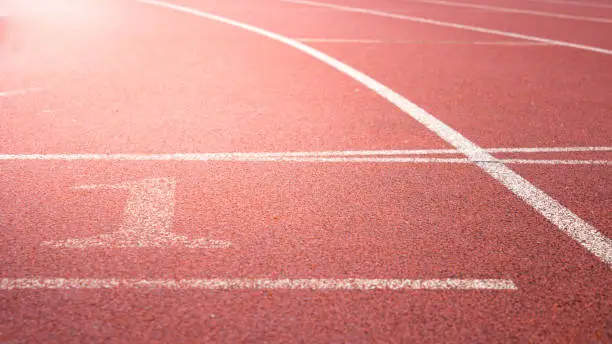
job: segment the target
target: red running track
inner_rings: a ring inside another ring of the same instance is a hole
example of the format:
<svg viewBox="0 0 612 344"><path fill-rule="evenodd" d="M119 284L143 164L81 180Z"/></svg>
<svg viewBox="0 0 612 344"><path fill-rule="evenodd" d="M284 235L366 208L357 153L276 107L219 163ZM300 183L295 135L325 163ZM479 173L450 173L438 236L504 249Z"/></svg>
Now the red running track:
<svg viewBox="0 0 612 344"><path fill-rule="evenodd" d="M20 11L2 48L0 160L0 337L3 342L606 342L611 339L611 268L429 130L355 80L286 45L234 27L184 13L131 1L52 1ZM503 44L508 38L381 17L269 0L220 2L183 0L180 4L257 26L299 40L369 75L419 105L495 156L512 168L607 236L612 236L610 149L610 56L563 47ZM592 37L590 24L571 21L572 37L554 27L542 28L537 17L514 21L511 28L483 13L473 11L455 21L585 44L605 44L603 35L579 42L581 32ZM406 13L414 9L408 1L342 1L343 5ZM418 15L453 21L455 9L423 4ZM322 152L332 153L304 156L270 152ZM522 0L512 6L537 6ZM558 13L575 13L565 5ZM576 8L575 15L592 15ZM167 156L163 153L197 154Z"/></svg>

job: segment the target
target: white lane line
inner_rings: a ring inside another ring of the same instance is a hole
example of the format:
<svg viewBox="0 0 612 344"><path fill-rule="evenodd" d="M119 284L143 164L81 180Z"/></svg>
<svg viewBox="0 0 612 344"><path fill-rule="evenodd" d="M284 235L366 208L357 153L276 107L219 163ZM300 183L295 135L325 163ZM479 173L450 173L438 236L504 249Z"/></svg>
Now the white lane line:
<svg viewBox="0 0 612 344"><path fill-rule="evenodd" d="M571 48L612 55L612 50L591 46L568 42L527 35L505 31L484 28L468 25L442 21L420 17L392 13L381 11L362 8L337 5L328 3L299 0L278 0L285 2L329 8L341 11L359 13L386 17L433 25L465 30L507 37L526 40ZM141 0L139 1L147 2L147 0ZM151 3L156 0L150 0Z"/></svg>
<svg viewBox="0 0 612 344"><path fill-rule="evenodd" d="M436 134L467 157L472 161L497 161L494 157L440 120L393 90L365 74L334 58L305 44L281 35L247 24L194 9L155 0L136 0L144 3L174 10L198 16L240 28L266 37L294 48L326 64L362 84L379 95ZM567 208L502 163L496 163L478 162L477 165L521 199L531 206L560 230L565 233L605 263L612 268L612 241Z"/></svg>
<svg viewBox="0 0 612 344"><path fill-rule="evenodd" d="M140 159L147 160L150 156L151 159L168 160L179 160L183 159L192 160L232 160L242 158L277 157L289 156L293 157L306 156L377 156L400 155L423 155L446 154L462 154L456 149L412 149L410 150L354 150L332 151L300 151L278 152L231 152L209 153L131 154L97 154L93 153L75 154L0 154L0 160L35 160L40 159L44 160L48 159L57 160L103 160ZM574 147L517 147L489 148L484 150L490 153L530 153L553 152L612 152L612 146L576 146Z"/></svg>
<svg viewBox="0 0 612 344"><path fill-rule="evenodd" d="M612 152L612 147L608 146L578 146L576 147L529 147L507 148L494 148L486 149L487 152L492 153L506 153L504 152L513 153L513 152L520 153L529 153L552 152Z"/></svg>
<svg viewBox="0 0 612 344"><path fill-rule="evenodd" d="M30 93L43 91L42 90L41 88L28 88L26 89L20 89L5 91L0 91L0 97L9 97L23 95Z"/></svg>
<svg viewBox="0 0 612 344"><path fill-rule="evenodd" d="M540 11L519 9L493 6L478 4L461 2L457 2L437 0L411 0L418 2L451 7L459 7L481 9L494 12L498 12L522 14L555 18L594 22L612 24L612 20L604 18L594 17L577 16L565 14Z"/></svg>
<svg viewBox="0 0 612 344"><path fill-rule="evenodd" d="M0 160L43 160L51 161L55 160L64 161L94 161L98 160L103 161L219 161L252 162L313 161L334 161L329 159L342 159L347 162L353 161L358 162L364 159L369 159L369 161L379 161L384 162L385 157L379 157L365 158L346 156L319 155L315 152L307 155L296 155L290 152L286 154L270 153L187 153L165 154L24 154L18 155L6 154L0 155ZM426 163L435 162L448 163L452 162L461 163L469 163L468 159L464 158L410 158L401 158L403 162L411 162Z"/></svg>
<svg viewBox="0 0 612 344"><path fill-rule="evenodd" d="M247 161L261 159L267 159L277 157L345 156L410 155L449 154L462 154L455 149L418 149L414 150L357 150L335 151L267 152L231 152L209 153L171 153L137 154L122 153L112 154L83 153L49 154L0 154L0 160L178 160L194 160L198 161L217 160L230 160L228 161L247 159Z"/></svg>
<svg viewBox="0 0 612 344"><path fill-rule="evenodd" d="M240 161L244 159L247 161L263 159L267 161L273 157L314 157L337 156L382 156L456 154L462 154L456 149L413 149L409 150L354 150L332 151L299 151L277 152L231 152L209 153L171 153L149 154L131 154L127 153L107 154L86 153L64 154L0 154L0 160L117 160L174 160L178 161L185 160L203 161L214 160ZM565 152L612 152L612 146L577 146L575 147L519 147L489 148L484 150L490 153L532 153Z"/></svg>
<svg viewBox="0 0 612 344"><path fill-rule="evenodd" d="M612 8L612 4L596 3L577 1L554 0L527 0L525 1L538 2L549 3L558 4L562 4L578 6L593 7L608 8Z"/></svg>
<svg viewBox="0 0 612 344"><path fill-rule="evenodd" d="M0 283L0 290L37 289L174 289L233 290L342 290L355 291L378 290L508 290L513 291L518 289L512 280L502 279L423 279L419 280L403 279L178 279L158 279L150 280L128 279L93 279L63 278L1 278Z"/></svg>
<svg viewBox="0 0 612 344"><path fill-rule="evenodd" d="M507 159L485 160L472 160L464 158L416 158L394 157L272 157L267 160L258 160L261 161L280 161L334 163L334 162L343 163L434 163L457 163L462 164L481 163L514 164L533 164L556 165L612 165L612 160L561 160L531 159Z"/></svg>
<svg viewBox="0 0 612 344"><path fill-rule="evenodd" d="M416 163L469 163L474 161L466 158L437 158L429 157L425 158L413 156L448 154L457 155L462 153L455 149L417 149L413 150L368 150L277 152L239 152L217 153L181 153L137 154L122 153L114 154L97 154L93 153L79 154L0 154L0 160L25 160L94 161L98 160L103 161L206 161L264 162L281 162L285 161L306 162L393 162ZM514 153L563 152L612 152L612 147L541 147L497 148L484 149L489 153ZM612 163L608 160L551 159L499 159L487 161L491 162L533 164L595 164L604 165Z"/></svg>
<svg viewBox="0 0 612 344"><path fill-rule="evenodd" d="M526 41L435 41L413 40L384 40L362 39L323 38L296 38L297 41L309 43L340 43L349 44L353 43L358 44L401 44L424 45L488 45L511 46L549 46L550 44L538 42Z"/></svg>
<svg viewBox="0 0 612 344"><path fill-rule="evenodd" d="M296 38L294 39L301 42L320 43L352 43L369 44L392 43L391 41L387 41L371 39L352 39L330 38Z"/></svg>
<svg viewBox="0 0 612 344"><path fill-rule="evenodd" d="M379 156L371 155L377 151L340 152L307 152L267 153L187 153L165 154L44 154L0 155L0 160L29 160L52 161L187 161L198 161L202 162L211 161L254 162L308 162L331 163L335 162L358 163L453 163L466 164L478 162L521 164L575 165L612 165L612 160L575 160L547 159L507 159L473 160L466 158L431 158L405 157L400 153L389 151L381 151ZM451 150L447 153L460 154L457 150ZM339 153L334 155L329 153Z"/></svg>
<svg viewBox="0 0 612 344"><path fill-rule="evenodd" d="M9 161L13 160L72 161L94 161L98 160L103 161L225 161L246 162L303 161L324 161L328 157L333 158L335 157L347 159L344 161L351 161L351 156L318 154L318 152L278 153L180 153L158 154L0 154L0 160L4 160ZM408 162L469 162L466 158L401 158ZM383 158L373 157L373 161Z"/></svg>
<svg viewBox="0 0 612 344"><path fill-rule="evenodd" d="M229 242L202 238L198 239L192 239L171 232L174 215L176 181L171 178L152 178L143 180L112 185L87 185L74 187L78 190L109 189L124 189L130 193L124 211L123 221L119 229L112 233L84 238L73 238L65 240L43 242L42 245L57 248L68 248L83 249L93 247L139 248L146 247L168 247L205 248L209 249L226 248L230 246Z"/></svg>
<svg viewBox="0 0 612 344"><path fill-rule="evenodd" d="M505 164L537 164L560 165L612 165L612 160L561 160L555 159L551 160L535 159L499 159L498 161ZM481 162L486 162L485 160Z"/></svg>

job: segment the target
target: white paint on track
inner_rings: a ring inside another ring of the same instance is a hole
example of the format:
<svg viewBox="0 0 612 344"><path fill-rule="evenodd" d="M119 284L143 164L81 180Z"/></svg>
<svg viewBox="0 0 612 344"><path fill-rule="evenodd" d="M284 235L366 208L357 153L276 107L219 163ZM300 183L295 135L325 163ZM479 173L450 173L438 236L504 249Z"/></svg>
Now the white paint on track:
<svg viewBox="0 0 612 344"><path fill-rule="evenodd" d="M294 38L296 41L312 43L352 43L369 44L392 43L396 43L399 41L389 41L370 39L353 39L331 38Z"/></svg>
<svg viewBox="0 0 612 344"><path fill-rule="evenodd" d="M349 44L353 43L358 44L400 44L423 45L485 45L508 46L549 46L550 44L538 42L526 41L442 41L406 40L384 40L362 39L323 38L294 38L298 41L308 43L342 43Z"/></svg>
<svg viewBox="0 0 612 344"><path fill-rule="evenodd" d="M495 12L512 13L538 16L582 21L595 22L599 23L612 24L612 20L604 18L594 17L577 16L565 14L540 11L520 9L494 6L479 4L461 2L457 2L437 0L411 0L418 2L437 5L453 7L459 7L480 9Z"/></svg>
<svg viewBox="0 0 612 344"><path fill-rule="evenodd" d="M8 98L8 97L24 95L35 92L39 92L43 90L40 88L28 88L26 89L20 89L5 91L0 91L0 97L3 97Z"/></svg>
<svg viewBox="0 0 612 344"><path fill-rule="evenodd" d="M83 153L51 154L0 154L0 160L116 160L197 160L201 161L214 160L237 160L264 157L303 157L346 156L377 156L400 155L424 155L447 154L462 154L456 149L412 149L410 150L348 150L338 151L264 152L231 152L209 153L170 153L148 154L128 154L124 153L110 154ZM541 153L564 152L612 152L612 147L606 146L579 146L575 147L521 147L489 148L484 150L490 153Z"/></svg>
<svg viewBox="0 0 612 344"><path fill-rule="evenodd" d="M269 162L281 162L285 161L302 162L392 162L415 163L470 163L474 161L466 158L450 158L418 157L414 156L448 154L458 155L462 153L456 149L416 149L414 150L366 150L291 152L239 152L217 153L178 153L144 154L97 154L93 153L81 154L0 154L0 160L46 160L73 161L77 160L86 161L200 161ZM612 147L530 147L522 148L498 148L484 149L489 153L527 153L550 152L612 152ZM607 165L612 164L610 160L594 160L530 159L496 159L487 162L523 164L547 164L574 165L578 164Z"/></svg>
<svg viewBox="0 0 612 344"><path fill-rule="evenodd" d="M612 50L597 47L574 43L533 36L499 30L484 28L468 25L442 21L420 17L399 14L369 9L332 4L328 3L299 0L279 0L279 1L320 7L329 8L341 11L365 14L392 18L433 25L489 34L549 44L559 46L583 50L605 54L612 55ZM152 3L156 0L141 0L139 1Z"/></svg>
<svg viewBox="0 0 612 344"><path fill-rule="evenodd" d="M486 149L487 152L492 153L511 153L515 152L520 153L529 153L552 152L612 152L612 147L606 146L579 146L577 147L528 147L506 148L494 148Z"/></svg>
<svg viewBox="0 0 612 344"><path fill-rule="evenodd" d="M94 247L109 247L126 248L149 247L164 247L179 246L189 248L225 248L230 246L229 242L205 239L198 239L194 240L170 232L174 215L176 181L170 178L151 178L140 181L123 183L114 185L90 185L74 187L78 190L107 189L124 189L129 191L129 197L125 208L123 222L119 230L113 233L84 238L76 238L58 241L43 242L43 246L48 246L58 248L71 248L82 249Z"/></svg>
<svg viewBox="0 0 612 344"><path fill-rule="evenodd" d="M437 118L393 90L365 74L334 58L318 50L290 38L247 24L209 13L186 7L155 0L136 0L144 3L198 16L243 29L264 36L292 47L324 63L355 80L381 96L433 132L467 157L472 161L495 161L493 162L475 162L483 170L532 207L560 230L565 233L610 267L612 267L612 241L567 208L502 163L458 132ZM474 31L486 31L521 39L527 39L611 54L612 51L527 36L471 27L467 27ZM340 6L300 1L305 3L345 10L379 15L384 12L379 12ZM407 17L411 20L459 28L466 28L466 26L439 22L421 18Z"/></svg>
<svg viewBox="0 0 612 344"><path fill-rule="evenodd" d="M446 163L469 164L475 162L481 162L519 164L571 165L612 165L612 160L571 160L549 159L504 159L482 160L471 160L467 158L427 158L399 156L403 154L392 151L381 151L379 156L372 156L375 151L340 152L308 152L266 153L185 153L163 154L40 154L18 155L0 155L0 160L29 160L52 161L187 161L205 162L210 161L245 162L293 162L332 163L336 162L353 163ZM455 150L450 150L445 153L460 154ZM334 155L329 153L339 153Z"/></svg>
<svg viewBox="0 0 612 344"><path fill-rule="evenodd" d="M37 289L171 289L179 290L186 289L221 290L341 290L352 291L381 290L397 291L402 290L506 290L513 291L518 289L512 280L496 279L435 279L421 280L399 279L182 279L178 280L166 279L145 280L133 279L88 279L66 278L2 278L0 282L0 290Z"/></svg>
<svg viewBox="0 0 612 344"><path fill-rule="evenodd" d="M578 1L555 0L554 0L525 0L527 1L545 3L559 4L566 5L582 6L589 7L610 8L612 8L612 4L597 3Z"/></svg>
<svg viewBox="0 0 612 344"><path fill-rule="evenodd" d="M499 159L498 161L505 164L533 164L556 165L612 165L612 161L608 160L563 160L553 159L549 160L543 159Z"/></svg>

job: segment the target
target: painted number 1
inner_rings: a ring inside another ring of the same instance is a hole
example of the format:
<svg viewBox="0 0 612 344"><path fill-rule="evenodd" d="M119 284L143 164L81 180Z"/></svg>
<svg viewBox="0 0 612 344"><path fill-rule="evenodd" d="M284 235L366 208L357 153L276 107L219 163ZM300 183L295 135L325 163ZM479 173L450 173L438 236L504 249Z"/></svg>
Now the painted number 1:
<svg viewBox="0 0 612 344"><path fill-rule="evenodd" d="M174 216L176 181L170 178L152 178L139 181L110 185L89 185L74 187L78 190L107 189L114 189L127 190L129 194L123 217L123 221L119 229L112 233L83 238L74 238L65 240L43 242L45 246L69 248L114 247L125 248L148 247L173 247L177 246L191 248L225 248L231 244L225 241L205 239L190 239L184 236L175 234L170 231Z"/></svg>

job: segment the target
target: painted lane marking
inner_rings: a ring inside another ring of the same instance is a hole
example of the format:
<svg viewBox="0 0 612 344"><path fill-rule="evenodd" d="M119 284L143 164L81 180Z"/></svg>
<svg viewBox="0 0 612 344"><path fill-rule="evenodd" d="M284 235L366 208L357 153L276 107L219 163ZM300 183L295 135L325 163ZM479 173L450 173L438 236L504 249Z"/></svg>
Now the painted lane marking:
<svg viewBox="0 0 612 344"><path fill-rule="evenodd" d="M174 215L176 181L169 178L153 178L135 182L130 182L112 185L90 185L74 187L78 190L107 189L120 189L129 191L129 195L124 212L123 222L119 230L113 233L100 235L86 238L43 242L44 246L60 248L76 248L81 249L93 247L116 247L120 248L137 247L157 247L180 246L190 248L224 248L229 247L230 243L225 241L202 239L191 240L184 236L176 235L170 231Z"/></svg>
<svg viewBox="0 0 612 344"><path fill-rule="evenodd" d="M435 0L411 0L418 2L437 5L453 7L460 7L480 9L496 12L514 13L555 18L594 22L612 24L612 20L604 18L594 17L577 16L565 14L540 11L519 9L486 5L481 4Z"/></svg>
<svg viewBox="0 0 612 344"><path fill-rule="evenodd" d="M524 41L435 41L413 40L384 40L362 39L323 38L296 38L297 41L308 43L345 43L368 44L397 44L442 45L488 45L511 46L550 46L550 44L540 42Z"/></svg>
<svg viewBox="0 0 612 344"><path fill-rule="evenodd" d="M556 160L528 159L499 159L499 161L505 164L533 164L556 165L612 165L612 160Z"/></svg>
<svg viewBox="0 0 612 344"><path fill-rule="evenodd" d="M0 93L0 97L9 97L23 95L36 92L40 92L43 90L40 88L29 88L25 89L20 89L5 91L1 91Z"/></svg>
<svg viewBox="0 0 612 344"><path fill-rule="evenodd" d="M519 164L573 165L612 165L612 160L574 160L528 159L503 159L481 160L471 160L467 158L429 158L376 156L372 157L348 156L332 156L328 155L318 156L314 151L312 155L293 155L289 153L282 155L259 153L246 154L242 153L188 153L166 154L78 154L74 155L70 154L0 156L0 160L32 160L55 161L132 161L199 161L203 162L210 161L253 162L311 162L330 163L335 162L358 163L449 163L469 164L476 162Z"/></svg>
<svg viewBox="0 0 612 344"><path fill-rule="evenodd" d="M209 153L171 153L149 154L132 154L126 153L106 154L86 153L64 154L0 154L0 160L180 160L198 160L202 161L213 160L231 160L243 158L249 158L287 156L295 157L304 156L375 156L398 155L424 155L447 154L462 154L456 149L414 149L410 150L359 150L298 152L294 151L284 152L231 152ZM580 146L576 147L523 147L489 148L484 150L489 153L529 153L562 152L612 152L612 147L606 146Z"/></svg>
<svg viewBox="0 0 612 344"><path fill-rule="evenodd" d="M611 8L612 8L612 4L596 3L589 3L580 1L576 1L554 0L528 0L526 1L537 2L549 3L558 4L562 4L578 6L592 7Z"/></svg>
<svg viewBox="0 0 612 344"><path fill-rule="evenodd" d="M74 161L78 160L85 161L203 161L264 162L284 162L288 161L297 162L369 162L436 163L470 163L475 161L465 158L453 158L413 157L421 155L454 154L461 154L457 149L418 149L416 150L359 150L337 151L287 152L249 152L211 153L176 153L154 154L6 154L0 154L0 160L11 160ZM483 162L490 162L520 164L578 165L608 165L612 164L611 160L547 159L513 159L479 160ZM541 148L493 148L485 150L490 153L514 152L519 153L556 152L607 152L612 151L612 147L545 147Z"/></svg>
<svg viewBox="0 0 612 344"><path fill-rule="evenodd" d="M270 157L256 161L283 162L294 162L347 163L437 163L457 163L462 164L481 163L514 164L533 164L556 165L612 165L612 160L554 160L532 159L502 159L483 161L479 161L462 158L417 158L395 157Z"/></svg>
<svg viewBox="0 0 612 344"><path fill-rule="evenodd" d="M510 153L514 152L521 153L528 153L551 152L612 152L612 147L606 146L579 146L577 147L527 147L505 148L494 148L486 149L487 152L494 153L499 153L506 152Z"/></svg>
<svg viewBox="0 0 612 344"><path fill-rule="evenodd" d="M350 290L358 291L373 290L508 290L513 291L518 289L512 280L500 279L431 279L421 280L399 279L262 279L158 279L151 280L119 279L35 278L1 278L0 283L0 290L33 289L163 289L242 290Z"/></svg>
<svg viewBox="0 0 612 344"><path fill-rule="evenodd" d="M467 157L472 161L497 161L494 157L440 120L393 90L365 74L334 58L309 46L284 36L247 24L212 14L186 7L155 0L136 0L142 3L148 4L198 16L246 30L266 37L294 48L326 64L362 84L379 95L436 134ZM502 163L476 162L479 167L529 205L560 230L565 233L610 267L612 267L612 240L607 237L567 208ZM541 41L549 42L550 40L535 39ZM607 53L612 53L612 51L603 50Z"/></svg>
<svg viewBox="0 0 612 344"><path fill-rule="evenodd" d="M285 2L329 8L341 11L359 13L386 17L433 25L489 34L543 43L605 54L612 55L612 50L591 46L568 42L527 35L505 31L484 28L468 25L442 21L420 17L392 13L381 11L362 8L345 6L326 3L301 0L278 0ZM158 2L154 0L136 0L148 3Z"/></svg>

